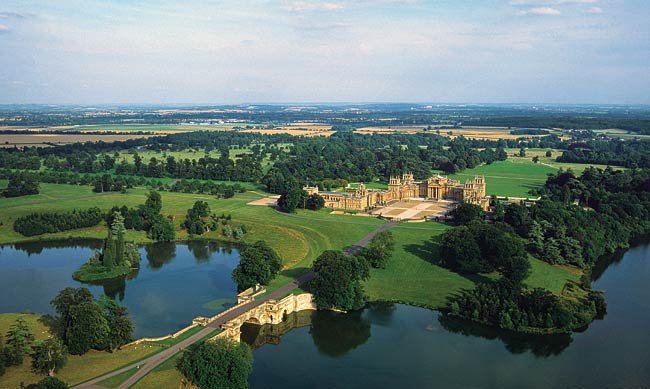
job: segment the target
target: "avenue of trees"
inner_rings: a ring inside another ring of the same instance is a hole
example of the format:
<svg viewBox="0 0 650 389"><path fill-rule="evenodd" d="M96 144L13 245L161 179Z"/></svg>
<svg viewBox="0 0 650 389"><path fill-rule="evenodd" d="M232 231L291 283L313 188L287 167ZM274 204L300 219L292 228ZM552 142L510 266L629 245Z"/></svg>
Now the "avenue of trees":
<svg viewBox="0 0 650 389"><path fill-rule="evenodd" d="M74 172L45 170L43 171L31 171L22 173L22 175L33 182L93 186L93 191L97 193L112 191L118 191L123 193L128 189L137 186L142 186L163 191L186 193L209 194L221 198L231 198L237 193L242 193L247 190L238 183L228 184L206 180L182 179L166 184L162 180L154 178L146 178L142 176L128 176L109 174L80 173ZM14 173L10 170L0 168L0 179L11 177Z"/></svg>
<svg viewBox="0 0 650 389"><path fill-rule="evenodd" d="M194 387L202 389L226 388L237 389L248 389L248 378L252 371L253 357L251 348L246 343L234 341L226 338L217 338L191 346L187 350L183 351L176 365L186 381Z"/></svg>
<svg viewBox="0 0 650 389"><path fill-rule="evenodd" d="M95 300L87 288L64 288L51 302L57 314L55 318L56 326L56 334L71 354L81 355L92 349L101 350L112 352L131 341L134 328L127 309L106 296L102 296L99 300Z"/></svg>
<svg viewBox="0 0 650 389"><path fill-rule="evenodd" d="M282 266L282 260L275 251L264 240L259 240L252 244L245 246L240 252L240 262L233 271L232 276L238 286L238 290L242 291L258 284L263 285L267 285L279 272Z"/></svg>
<svg viewBox="0 0 650 389"><path fill-rule="evenodd" d="M34 236L49 233L54 233L79 228L91 227L100 223L105 217L104 213L97 207L86 209L76 209L69 212L39 213L33 213L16 219L13 226L15 231L25 236Z"/></svg>

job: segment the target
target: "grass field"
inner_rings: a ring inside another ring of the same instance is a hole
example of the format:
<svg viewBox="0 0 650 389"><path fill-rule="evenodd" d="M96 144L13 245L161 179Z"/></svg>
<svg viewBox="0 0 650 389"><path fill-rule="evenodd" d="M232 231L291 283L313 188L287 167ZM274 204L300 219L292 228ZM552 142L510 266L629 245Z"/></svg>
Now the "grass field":
<svg viewBox="0 0 650 389"><path fill-rule="evenodd" d="M247 205L248 202L264 197L268 194L257 192L247 192L230 199L217 199L213 196L181 193L161 192L163 203L162 214L174 216L178 239L187 239L188 235L180 226L188 209L198 200L203 200L208 202L213 212L231 214L235 224L245 224L249 230L243 242L250 242L262 239L267 241L283 258L287 267L298 267L303 270L310 265L312 260L323 251L329 249L340 249L354 243L376 228L382 221L372 218L361 218L352 216L332 215L325 212L300 211L296 214L289 215L280 213L269 207ZM108 211L113 205L134 207L145 202L147 190L142 188L132 189L126 194L114 192L93 193L91 187L55 184L41 184L41 194L1 200L0 205L0 244L29 240L12 230L13 221L18 217L35 212L67 211L76 208L96 206ZM76 237L85 238L104 238L106 227L101 225L96 227L40 236L45 239ZM143 232L128 231L127 238L140 243L149 242ZM214 231L201 236L205 238L224 239L220 231ZM285 282L287 278L279 277L277 282Z"/></svg>
<svg viewBox="0 0 650 389"><path fill-rule="evenodd" d="M120 350L111 353L92 350L82 356L69 355L67 364L56 376L71 385L75 385L145 358L177 343L203 329L203 327L197 327L174 339L170 339L157 342L148 342L124 347ZM19 388L22 381L26 386L38 381L44 376L35 374L30 371L30 360L27 356L21 365L8 368L6 373L0 379L0 388ZM41 322L40 315L28 314L0 313L0 333L5 335L9 326L19 317L24 318L37 340L46 338L50 336L49 328ZM121 381L117 378L110 380L108 384L121 382L127 378L127 374L120 374Z"/></svg>
<svg viewBox="0 0 650 389"><path fill-rule="evenodd" d="M129 346L113 353L95 351L91 351L82 356L69 356L66 366L56 376L71 385L77 384L103 373L114 370L132 362L139 360L162 350L165 346L153 343L147 343L134 346ZM0 380L2 388L19 388L22 382L26 385L39 381L43 376L32 373L29 366L31 360L27 356L21 365L8 368L5 374ZM9 326L20 316L24 318L37 339L44 339L50 336L48 328L39 320L40 316L31 314L21 314L1 313L0 318L0 333L5 334Z"/></svg>
<svg viewBox="0 0 650 389"><path fill-rule="evenodd" d="M400 302L420 306L439 308L444 306L447 298L462 289L473 287L475 281L482 276L466 277L436 265L438 258L439 236L451 227L442 224L430 222L424 223L401 224L391 229L396 241L396 247L393 255L385 269L373 269L369 280L363 285L371 301L378 300ZM530 257L532 271L525 283L530 287L543 287L559 295L567 281L578 281L579 275L575 270L551 265Z"/></svg>
<svg viewBox="0 0 650 389"><path fill-rule="evenodd" d="M570 169L575 173L579 174L585 169L592 165L582 164L563 163L555 162L552 158L540 157L540 162L536 164L532 162L532 157L535 153L534 149L531 156L521 157L511 157L509 152L508 160L495 162L489 165L482 165L449 176L462 182L477 175L481 175L485 176L487 185L487 194L491 195L517 197L532 197L528 192L532 189L542 186L545 182L548 174L554 174L561 168L565 170ZM605 168L603 165L593 165L596 167ZM537 150L538 155L542 150ZM557 155L556 151L553 155Z"/></svg>

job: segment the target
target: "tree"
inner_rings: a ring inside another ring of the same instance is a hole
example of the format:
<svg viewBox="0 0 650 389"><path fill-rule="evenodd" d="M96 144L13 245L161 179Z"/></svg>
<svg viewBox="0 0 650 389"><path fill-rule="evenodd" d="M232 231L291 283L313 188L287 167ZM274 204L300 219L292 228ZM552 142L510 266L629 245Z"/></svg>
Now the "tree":
<svg viewBox="0 0 650 389"><path fill-rule="evenodd" d="M164 242L173 241L175 238L175 227L173 221L166 217L161 216L163 215L159 215L151 220L151 224L150 228L148 232L148 236L152 239L160 242Z"/></svg>
<svg viewBox="0 0 650 389"><path fill-rule="evenodd" d="M71 354L77 355L81 355L92 349L104 349L107 342L107 338L110 333L110 328L107 320L100 306L93 301L91 302L84 302L71 308L70 313L72 320L71 326L67 328L66 336L68 349Z"/></svg>
<svg viewBox="0 0 650 389"><path fill-rule="evenodd" d="M545 154L545 156L549 158L552 157L552 152L551 150L547 150Z"/></svg>
<svg viewBox="0 0 650 389"><path fill-rule="evenodd" d="M359 255L369 262L367 263L374 268L385 268L387 264L388 260L391 256L394 249L395 242L392 233L389 231L383 231L374 236L369 243L367 247L362 250Z"/></svg>
<svg viewBox="0 0 650 389"><path fill-rule="evenodd" d="M27 195L38 194L39 192L39 184L33 175L19 172L18 173L14 173L9 176L8 184L3 194L6 197L15 197Z"/></svg>
<svg viewBox="0 0 650 389"><path fill-rule="evenodd" d="M133 337L132 336L134 329L133 323L128 315L128 309L120 305L112 299L104 295L99 300L99 304L103 309L110 330L107 339L106 346L110 352L111 352L132 341Z"/></svg>
<svg viewBox="0 0 650 389"><path fill-rule="evenodd" d="M67 360L67 351L65 346L61 340L57 337L51 337L47 339L36 343L33 348L32 359L32 371L37 374L47 374L48 376L52 376L64 366Z"/></svg>
<svg viewBox="0 0 650 389"><path fill-rule="evenodd" d="M201 389L226 388L238 389L248 388L248 378L252 371L252 364L253 358L250 346L243 342L238 342L225 338L216 338L191 347L182 353L177 363L177 368L189 383Z"/></svg>
<svg viewBox="0 0 650 389"><path fill-rule="evenodd" d="M293 213L299 207L303 206L304 201L306 201L307 193L303 190L298 187L293 187L284 192L283 192L278 200L278 206L281 211L289 213Z"/></svg>
<svg viewBox="0 0 650 389"><path fill-rule="evenodd" d="M72 326L73 319L72 312L72 308L80 304L87 302L93 302L93 296L87 288L73 288L69 287L60 291L56 297L51 302L51 303L58 315L58 329L59 335L65 344L68 338L66 337L68 328Z"/></svg>
<svg viewBox="0 0 650 389"><path fill-rule="evenodd" d="M60 379L53 377L45 377L35 385L35 389L68 389L69 387L65 382L60 380Z"/></svg>
<svg viewBox="0 0 650 389"><path fill-rule="evenodd" d="M480 206L472 204L466 202L462 202L457 205L457 207L451 211L450 215L452 216L454 223L460 225L469 223L477 220L481 220L484 216L484 213Z"/></svg>
<svg viewBox="0 0 650 389"><path fill-rule="evenodd" d="M161 212L162 206L162 200L161 196L158 192L154 191L150 191L147 195L147 198L145 202L145 207L152 211L153 213L158 214Z"/></svg>
<svg viewBox="0 0 650 389"><path fill-rule="evenodd" d="M361 281L369 278L369 271L367 262L361 258L355 257L347 257L340 251L329 250L322 253L314 262L313 269L316 274L310 285L314 291L315 301L319 309L328 309L335 308L343 310L354 310L359 309L364 306L366 300L361 283Z"/></svg>
<svg viewBox="0 0 650 389"><path fill-rule="evenodd" d="M532 161L532 162L536 164L539 163L539 156L533 156Z"/></svg>
<svg viewBox="0 0 650 389"><path fill-rule="evenodd" d="M25 321L22 317L19 317L14 324L9 327L6 337L6 344L4 352L7 365L19 365L22 363L24 355L31 353L32 349L31 347L34 340L34 337Z"/></svg>
<svg viewBox="0 0 650 389"><path fill-rule="evenodd" d="M306 209L315 210L319 210L323 208L325 204L325 201L323 197L317 194L313 194L308 196L306 200L305 207Z"/></svg>
<svg viewBox="0 0 650 389"><path fill-rule="evenodd" d="M520 147L519 153L519 157L525 157L526 155L526 150L523 146L521 149Z"/></svg>
<svg viewBox="0 0 650 389"><path fill-rule="evenodd" d="M6 363L5 350L3 342L3 338L1 334L0 335L0 376L4 375L6 368Z"/></svg>
<svg viewBox="0 0 650 389"><path fill-rule="evenodd" d="M260 240L244 248L240 253L240 262L234 270L232 274L233 278L238 285L238 290L244 290L259 284L266 285L276 276L280 269L282 264L281 260L275 251L264 241Z"/></svg>

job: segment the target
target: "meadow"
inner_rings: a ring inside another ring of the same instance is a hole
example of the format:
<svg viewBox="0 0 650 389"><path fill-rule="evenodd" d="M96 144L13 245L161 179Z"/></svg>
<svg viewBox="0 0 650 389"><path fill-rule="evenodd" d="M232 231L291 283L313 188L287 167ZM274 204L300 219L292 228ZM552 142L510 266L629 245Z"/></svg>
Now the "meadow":
<svg viewBox="0 0 650 389"><path fill-rule="evenodd" d="M364 288L371 301L388 301L432 308L441 308L445 306L447 298L462 289L470 288L484 276L465 276L451 271L437 265L439 240L442 234L451 227L440 223L430 222L426 223L402 223L391 229L396 242L395 250L385 269L372 269L370 279L364 283ZM543 287L557 294L561 293L567 281L578 281L579 273L573 269L550 265L531 256L531 274L525 282L530 287Z"/></svg>
<svg viewBox="0 0 650 389"><path fill-rule="evenodd" d="M451 178L457 179L463 182L477 175L485 176L488 195L519 197L537 197L531 195L528 191L541 187L546 181L548 174L555 174L561 169L567 170L571 169L575 174L579 174L591 165L555 162L554 158L560 152L556 149L551 158L543 156L546 150L535 149L525 157L511 157L512 148L508 150L509 156L506 161L498 161L488 165L481 165L471 169L467 169L460 173L450 175ZM541 154L539 163L532 163L532 157L537 154ZM606 168L602 165L592 165L599 168Z"/></svg>

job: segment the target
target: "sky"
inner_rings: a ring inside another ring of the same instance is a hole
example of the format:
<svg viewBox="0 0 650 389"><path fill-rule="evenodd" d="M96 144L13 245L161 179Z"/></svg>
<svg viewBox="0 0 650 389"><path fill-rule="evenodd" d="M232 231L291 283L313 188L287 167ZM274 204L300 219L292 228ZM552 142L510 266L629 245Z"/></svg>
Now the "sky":
<svg viewBox="0 0 650 389"><path fill-rule="evenodd" d="M650 104L650 1L642 0L434 0L216 1L59 0L55 1L1 0L0 5L0 104L27 103L66 104L132 103L137 104L212 104L290 102L377 102Z"/></svg>

